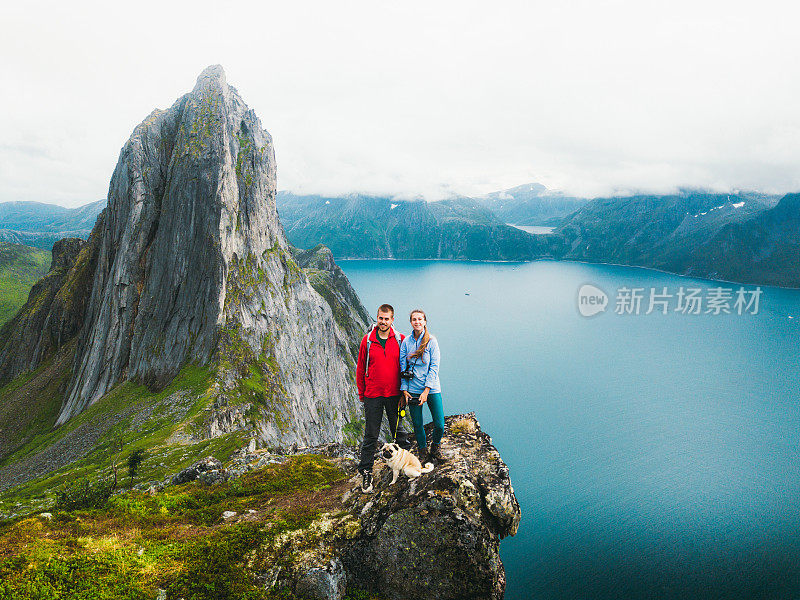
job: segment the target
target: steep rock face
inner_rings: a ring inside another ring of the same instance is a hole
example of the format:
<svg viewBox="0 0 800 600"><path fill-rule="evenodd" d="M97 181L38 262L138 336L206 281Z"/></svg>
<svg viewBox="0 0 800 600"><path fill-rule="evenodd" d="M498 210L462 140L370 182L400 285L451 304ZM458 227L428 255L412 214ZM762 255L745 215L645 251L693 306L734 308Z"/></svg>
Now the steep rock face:
<svg viewBox="0 0 800 600"><path fill-rule="evenodd" d="M275 209L276 168L271 138L234 89L228 86L221 66L211 66L201 73L192 92L181 97L167 111L155 110L135 130L123 148L109 188L107 213L95 227L98 251L85 322L79 336L71 383L57 423L64 423L124 379L138 380L157 390L167 384L187 361L213 366L218 372L214 393L220 406L239 401L245 387L259 408L258 427L263 441L312 443L340 438L343 426L356 414L355 393L350 370L354 361L347 334L337 322L331 307L313 288L291 254ZM366 329L362 310L343 310L340 321L354 320L353 330Z"/></svg>
<svg viewBox="0 0 800 600"><path fill-rule="evenodd" d="M303 269L314 289L327 301L333 312L336 321L346 333L351 344L352 355L357 357L360 341L364 333L363 324L370 323L370 317L365 310L345 274L335 262L331 250L322 245L318 245L312 249L304 250L292 249L295 259ZM357 319L351 317L352 312L356 313Z"/></svg>

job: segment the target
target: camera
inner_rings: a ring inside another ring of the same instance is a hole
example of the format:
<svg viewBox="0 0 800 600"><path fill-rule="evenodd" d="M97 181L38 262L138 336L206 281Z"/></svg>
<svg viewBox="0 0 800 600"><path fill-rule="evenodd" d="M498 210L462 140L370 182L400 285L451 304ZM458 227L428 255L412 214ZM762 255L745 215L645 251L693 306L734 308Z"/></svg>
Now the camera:
<svg viewBox="0 0 800 600"><path fill-rule="evenodd" d="M408 406L419 406L420 404L420 396L418 395L411 395L407 402Z"/></svg>
<svg viewBox="0 0 800 600"><path fill-rule="evenodd" d="M412 369L409 368L400 372L400 377L403 379L408 380L412 380L414 377L414 373Z"/></svg>

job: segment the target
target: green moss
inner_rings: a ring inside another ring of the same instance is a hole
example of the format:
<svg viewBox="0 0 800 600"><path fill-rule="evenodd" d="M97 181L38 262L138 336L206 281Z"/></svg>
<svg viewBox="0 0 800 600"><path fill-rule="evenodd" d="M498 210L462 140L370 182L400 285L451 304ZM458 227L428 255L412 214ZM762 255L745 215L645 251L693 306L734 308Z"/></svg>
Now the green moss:
<svg viewBox="0 0 800 600"><path fill-rule="evenodd" d="M255 153L253 144L249 136L245 133L241 131L236 134L239 149L238 150L236 162L236 173L240 188L242 192L239 196L244 196L248 193L254 182L254 165L253 165Z"/></svg>
<svg viewBox="0 0 800 600"><path fill-rule="evenodd" d="M236 385L228 396L230 403L234 405L248 403L257 405L252 416L255 423L261 416L274 422L282 432L290 426L283 415L287 407L288 394L281 381L277 360L271 355L268 340L264 340L263 346L268 346L257 356L250 346L241 336L241 324L237 323L225 329L220 347L222 360L219 366L220 372L233 371L236 376Z"/></svg>
<svg viewBox="0 0 800 600"><path fill-rule="evenodd" d="M385 596L373 594L363 590L357 589L348 589L343 599L344 600L386 600Z"/></svg>
<svg viewBox="0 0 800 600"><path fill-rule="evenodd" d="M288 292L296 283L306 279L305 275L294 259L291 253L281 248L277 251L283 267L284 273L283 287L284 291L284 299L287 303L290 295Z"/></svg>
<svg viewBox="0 0 800 600"><path fill-rule="evenodd" d="M90 239L89 243L85 244L78 254L75 262L68 273L66 278L62 286L56 294L56 301L63 305L67 314L75 313L76 305L81 300L87 300L86 295L86 290L91 286L94 269L92 265L92 259L96 250L94 239Z"/></svg>
<svg viewBox="0 0 800 600"><path fill-rule="evenodd" d="M208 538L203 539L187 548L185 565L168 590L173 597L183 597L189 600L207 600L247 599L266 598L265 592L254 586L243 564L245 554L258 548L265 541L266 533L261 527L253 525L242 525Z"/></svg>
<svg viewBox="0 0 800 600"><path fill-rule="evenodd" d="M65 600L69 599L114 600L148 600L154 598L156 590L145 587L135 580L133 571L122 560L133 561L131 556L122 557L120 553L106 552L101 554L83 554L76 556L21 556L0 562L0 597L4 600Z"/></svg>
<svg viewBox="0 0 800 600"><path fill-rule="evenodd" d="M212 137L220 126L219 111L220 98L209 90L203 90L198 99L192 97L185 110L193 111L194 116L189 125L188 133L183 123L180 126L178 138L184 154L196 160L200 158L209 145Z"/></svg>
<svg viewBox="0 0 800 600"><path fill-rule="evenodd" d="M236 171L237 176L241 178L245 169L248 167L248 162L252 157L253 153L252 150L253 146L248 136L240 131L236 135L239 149L237 154Z"/></svg>
<svg viewBox="0 0 800 600"><path fill-rule="evenodd" d="M360 443L364 430L364 419L356 419L345 424L343 429L344 443L351 446L356 446Z"/></svg>
<svg viewBox="0 0 800 600"><path fill-rule="evenodd" d="M254 403L258 405L257 413L253 415L254 420L263 417L275 423L281 431L286 431L289 425L285 418L288 394L282 382L279 366L274 354L273 341L268 334L261 339L259 354L245 337L247 333L237 319L231 319L227 325L221 329L217 367L218 373L233 372L236 378L236 386L228 396L230 404ZM267 273L255 255L249 254L246 258L233 257L229 267L225 305L227 311L232 312L239 308L241 303L260 295L268 282Z"/></svg>
<svg viewBox="0 0 800 600"><path fill-rule="evenodd" d="M345 332L353 325L347 309L337 296L335 283L333 279L333 275L329 271L314 269L304 269L312 286L323 298L331 308L334 318L337 323Z"/></svg>
<svg viewBox="0 0 800 600"><path fill-rule="evenodd" d="M284 494L297 491L314 491L347 476L343 471L323 457L316 455L297 455L285 464L271 465L263 469L247 473L233 483L230 487L232 495L247 497L255 495L272 494Z"/></svg>
<svg viewBox="0 0 800 600"><path fill-rule="evenodd" d="M259 263L254 254L250 253L246 258L241 259L235 255L230 262L226 282L226 289L225 308L238 308L244 300L255 297L260 289L269 284L267 273Z"/></svg>

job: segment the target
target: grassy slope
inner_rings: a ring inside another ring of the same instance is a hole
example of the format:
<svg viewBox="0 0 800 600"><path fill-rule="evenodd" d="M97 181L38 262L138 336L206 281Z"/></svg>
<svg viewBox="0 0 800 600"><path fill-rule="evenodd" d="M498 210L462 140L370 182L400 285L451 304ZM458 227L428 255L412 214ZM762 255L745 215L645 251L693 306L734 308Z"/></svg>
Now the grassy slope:
<svg viewBox="0 0 800 600"><path fill-rule="evenodd" d="M210 454L225 462L248 441L239 431L210 440L194 442L187 435L204 421L214 375L207 369L187 364L169 387L157 394L130 382L123 383L60 429L39 433L0 465L0 483L16 472L28 473L44 455L48 464L63 458L67 465L0 494L0 513L24 515L0 522L0 599L153 599L161 588L168 591L168 598L203 599L294 599L289 590L267 590L253 576L262 570L246 566L253 563L290 568L292 557L282 555L282 534L295 531L311 536L309 525L323 513L343 517L339 498L348 486L348 475L332 462L317 456L296 456L283 465L271 465L223 485L207 486L197 482L169 487L155 495L131 490L113 496L105 507L85 510L59 511L52 509L54 492L83 478L112 480L111 462L118 464L118 489L130 488L133 483L125 472L124 461L135 449L144 448L146 455L134 482L160 481ZM220 515L229 509L242 515L240 522L225 524ZM80 457L68 456L72 446L86 443L86 453ZM54 513L52 521L34 515L48 509ZM355 595L351 600L367 600L367 595Z"/></svg>
<svg viewBox="0 0 800 600"><path fill-rule="evenodd" d="M103 477L110 475L112 461L120 465L134 449L143 448L149 457L142 466L137 481L159 480L188 466L203 456L212 455L224 461L237 449L247 444L247 440L242 432L236 432L211 440L193 441L185 435L172 436L177 433L189 433L204 420L203 410L208 405L211 374L207 369L186 365L171 385L159 393L150 392L147 388L128 382L121 384L78 416L56 430L39 427L39 433L5 460L0 467L0 483L6 489L0 490L0 513L35 511L50 505L56 488L81 476ZM7 487L19 482L23 482L13 489Z"/></svg>
<svg viewBox="0 0 800 600"><path fill-rule="evenodd" d="M122 383L78 416L56 430L40 428L40 432L3 461L0 467L0 482L14 483L16 477L21 481L29 478L31 474L38 475L36 479L25 481L21 486L1 492L0 513L18 501L35 507L37 498L42 499L57 486L80 475L108 473L115 457L118 462L136 448L144 448L152 458L141 467L140 481L157 480L188 466L200 457L212 454L221 460L227 460L233 451L247 443L239 432L213 439L193 443L187 439L168 441L178 430L189 431L204 420L203 410L210 401L209 389L212 376L208 369L187 364L168 388L156 393L132 382Z"/></svg>
<svg viewBox="0 0 800 600"><path fill-rule="evenodd" d="M288 462L248 473L230 483L207 487L197 482L171 487L155 495L135 491L113 496L104 508L54 513L52 521L34 516L0 524L0 599L156 599L159 588L168 591L168 597L190 600L294 598L288 590L267 590L254 579L250 564L289 567L291 558L281 554L281 537L290 532L306 529L305 535L312 535L308 526L323 512L340 515L339 497L347 486L347 475L329 460L314 455L294 457ZM223 524L221 514L230 510L242 515L238 523Z"/></svg>
<svg viewBox="0 0 800 600"><path fill-rule="evenodd" d="M28 294L34 283L47 273L51 259L51 252L30 247L12 244L0 243L0 325L6 323L19 309L27 301Z"/></svg>
<svg viewBox="0 0 800 600"><path fill-rule="evenodd" d="M4 464L4 457L36 436L50 430L54 424L59 410L64 389L69 377L75 345L74 341L65 346L33 372L21 375L0 389L0 465ZM0 492L3 488L3 482L0 478Z"/></svg>
<svg viewBox="0 0 800 600"><path fill-rule="evenodd" d="M118 466L118 488L129 488L132 484L124 466L127 456L140 447L147 454L134 483L160 481L210 454L225 462L250 439L248 434L238 431L210 440L194 441L190 435L203 429L216 375L208 368L187 364L168 388L156 393L129 381L121 384L62 427L52 431L52 395L35 414L27 441L0 464L0 514L22 515L0 522L0 600L35 599L155 598L159 588L168 590L168 598L202 599L237 598L263 599L294 598L288 590L266 590L253 576L264 569L245 567L256 556L260 564L273 565L295 559L280 554L281 533L296 531L309 536L309 526L323 511L344 518L339 500L349 477L331 462L317 456L293 457L289 466L271 466L227 484L209 487L196 483L169 487L155 495L132 491L113 496L104 508L60 512L53 509L54 492L83 478L111 481L113 463ZM43 377L40 370L14 380L0 392L8 397ZM245 522L224 524L220 514L229 509L246 516ZM45 509L55 513L52 521L34 516ZM366 595L355 595L352 600L366 600ZM54 369L55 381L64 372Z"/></svg>

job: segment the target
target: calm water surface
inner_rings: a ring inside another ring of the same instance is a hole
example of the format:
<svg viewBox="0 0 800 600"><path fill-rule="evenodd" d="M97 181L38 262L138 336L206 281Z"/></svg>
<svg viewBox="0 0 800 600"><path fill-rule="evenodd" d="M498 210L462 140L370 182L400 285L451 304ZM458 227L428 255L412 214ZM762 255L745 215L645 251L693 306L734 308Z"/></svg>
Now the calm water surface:
<svg viewBox="0 0 800 600"><path fill-rule="evenodd" d="M741 286L684 278L643 269L564 262L508 263L469 263L418 261L343 261L339 262L371 314L381 302L391 302L397 310L396 324L407 334L409 310L424 307L442 350L441 377L446 414L473 410L508 464L524 517L518 534L500 544L508 581L506 598L577 599L632 598L800 598L800 291L763 288L758 314L686 315L674 312L676 299L670 300L670 314L645 314L650 287L676 294L681 286L708 289L720 286L737 289ZM606 312L588 319L577 312L578 287L589 282L608 293L611 305ZM646 288L641 314L618 315L613 311L619 288Z"/></svg>

